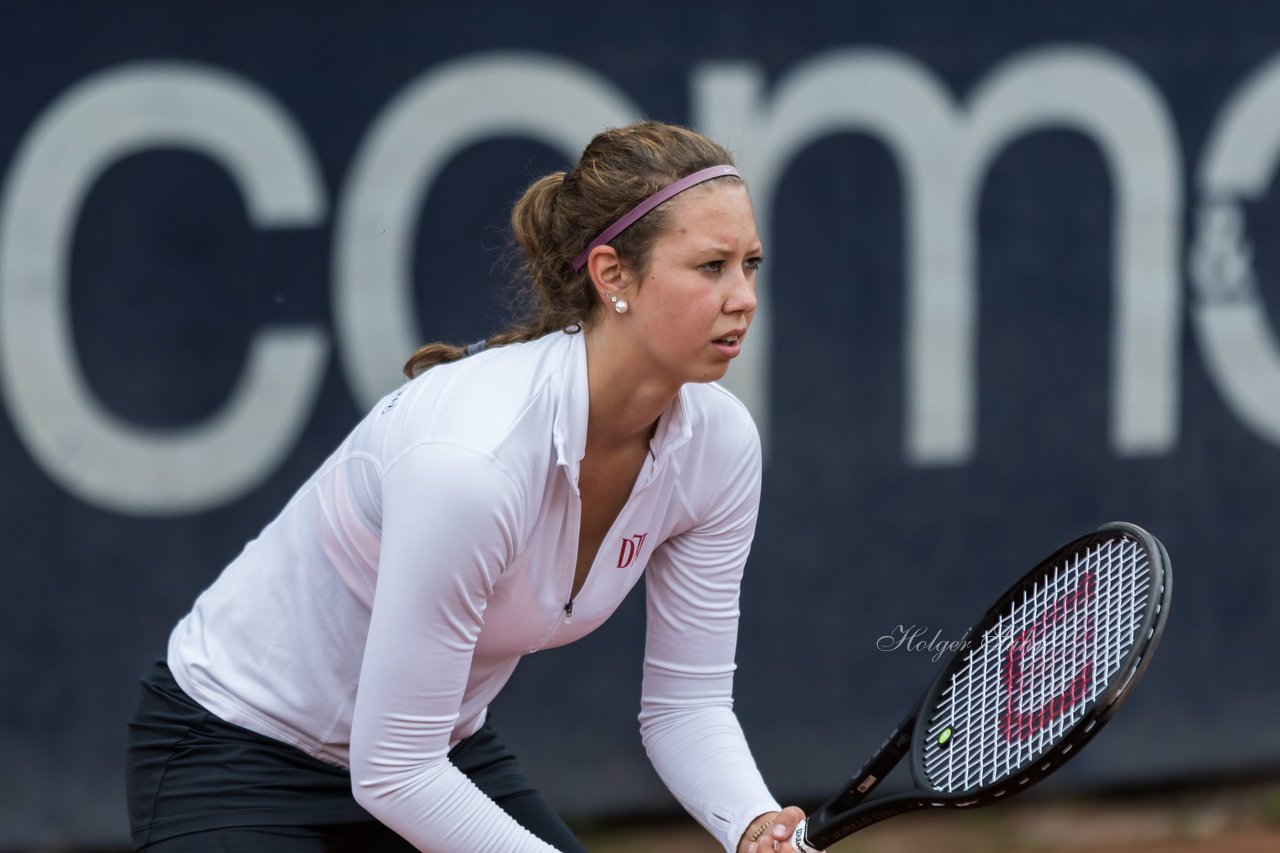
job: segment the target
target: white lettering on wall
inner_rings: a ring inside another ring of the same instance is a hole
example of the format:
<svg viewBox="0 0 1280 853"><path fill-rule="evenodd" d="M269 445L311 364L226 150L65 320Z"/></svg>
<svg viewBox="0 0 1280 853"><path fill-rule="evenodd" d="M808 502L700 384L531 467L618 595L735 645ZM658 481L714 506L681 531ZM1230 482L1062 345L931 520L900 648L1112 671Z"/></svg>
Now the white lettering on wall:
<svg viewBox="0 0 1280 853"><path fill-rule="evenodd" d="M171 430L146 429L123 421L94 398L77 361L68 305L68 268L77 218L95 181L112 164L132 154L156 148L180 148L206 155L227 170L243 192L250 220L260 228L313 226L326 214L321 179L306 142L283 109L252 84L219 71L182 64L144 64L100 73L77 85L48 107L22 142L9 172L0 203L0 384L16 431L40 467L67 491L96 506L131 515L165 515L195 512L228 503L268 477L291 450L312 410L323 372L328 343L324 328L273 328L257 333L249 350L245 371L231 397L217 413L202 423Z"/></svg>
<svg viewBox="0 0 1280 853"><path fill-rule="evenodd" d="M913 465L955 465L971 459L976 449L978 384L977 215L987 174L1000 154L1025 135L1050 128L1078 132L1096 146L1111 178L1114 247L1110 336L1109 441L1122 458L1167 453L1177 444L1180 377L1182 157L1177 133L1161 95L1137 66L1119 55L1088 46L1058 45L1029 50L995 67L960 104L938 76L914 58L883 49L841 49L810 58L767 87L761 67L745 62L708 63L692 73L692 123L735 150L752 187L762 238L769 244L779 181L804 148L832 133L867 133L887 146L899 169L904 201L904 457ZM124 157L160 148L177 148L208 156L236 180L251 223L260 228L319 226L327 215L323 183L309 145L285 109L252 83L219 70L180 63L145 63L94 74L57 99L35 122L12 159L0 199L0 392L19 437L47 475L81 500L112 511L147 516L198 512L229 503L270 476L295 445L312 412L326 365L328 334L322 327L267 327L255 333L237 386L218 412L201 423L159 431L127 422L96 399L80 367L70 324L68 270L76 225L86 198L103 172ZM407 85L378 115L354 155L334 216L333 314L341 366L358 405L369 406L399 381L400 364L422 341L414 320L412 262L416 220L438 174L466 147L501 136L538 140L573 160L594 132L636 120L642 113L626 94L590 69L547 55L502 52L468 56L433 69ZM1195 296L1191 324L1206 365L1228 408L1260 437L1280 446L1280 345L1257 293L1242 204L1268 191L1280 151L1280 64L1265 65L1227 103L1211 131L1197 180L1202 194L1189 261ZM752 341L729 374L729 384L753 411L767 443L772 353L768 277L763 275Z"/></svg>
<svg viewBox="0 0 1280 853"><path fill-rule="evenodd" d="M976 209L985 175L998 152L1017 137L1038 129L1064 126L1094 139L1105 157L1115 188L1115 294L1112 323L1111 441L1121 456L1166 452L1176 441L1180 299L1179 281L1180 158L1176 135L1157 90L1126 60L1091 48L1058 47L1031 51L997 68L976 88L967 117L954 106L944 86L928 69L911 59L878 48L838 51L811 60L780 79L771 96L765 97L762 74L751 65L709 65L694 73L696 115L705 131L738 147L753 191L763 239L768 243L777 182L798 152L821 137L840 132L868 132L884 142L900 165L905 203L906 291L904 452L914 464L962 463L973 455L976 439ZM729 377L733 387L762 420L769 394L767 364L772 349L766 295L761 295L762 309L752 329L753 347L743 353Z"/></svg>
<svg viewBox="0 0 1280 853"><path fill-rule="evenodd" d="M1190 262L1195 298L1192 312L1193 328L1209 374L1232 412L1257 435L1275 444L1280 444L1280 348L1254 281L1241 201L1261 197L1272 183L1280 147L1280 58L1262 67L1226 102L1210 136L1198 178L1203 197Z"/></svg>

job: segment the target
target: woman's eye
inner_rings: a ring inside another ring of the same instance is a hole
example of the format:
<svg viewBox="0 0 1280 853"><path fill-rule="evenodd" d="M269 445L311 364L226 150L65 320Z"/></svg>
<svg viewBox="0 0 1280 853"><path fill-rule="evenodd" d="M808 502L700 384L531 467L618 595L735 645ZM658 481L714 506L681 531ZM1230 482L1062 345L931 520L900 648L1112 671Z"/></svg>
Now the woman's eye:
<svg viewBox="0 0 1280 853"><path fill-rule="evenodd" d="M704 271L718 273L722 271L724 261L716 260L718 261L713 261L702 264L700 268Z"/></svg>
<svg viewBox="0 0 1280 853"><path fill-rule="evenodd" d="M755 271L763 264L763 257L754 257L746 260L744 266L748 269Z"/></svg>

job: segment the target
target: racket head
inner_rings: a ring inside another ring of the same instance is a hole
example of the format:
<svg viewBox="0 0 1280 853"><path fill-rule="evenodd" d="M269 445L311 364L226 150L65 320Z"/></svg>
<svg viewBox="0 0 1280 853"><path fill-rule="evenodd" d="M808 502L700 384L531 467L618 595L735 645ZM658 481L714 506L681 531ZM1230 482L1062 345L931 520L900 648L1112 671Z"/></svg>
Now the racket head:
<svg viewBox="0 0 1280 853"><path fill-rule="evenodd" d="M919 789L930 793L934 805L973 806L988 804L1037 782L1066 762L1110 719L1146 669L1162 633L1169 610L1173 579L1166 550L1154 536L1136 525L1118 521L1072 541L1052 553L1008 590L971 629L924 697L916 719L910 753L913 777Z"/></svg>

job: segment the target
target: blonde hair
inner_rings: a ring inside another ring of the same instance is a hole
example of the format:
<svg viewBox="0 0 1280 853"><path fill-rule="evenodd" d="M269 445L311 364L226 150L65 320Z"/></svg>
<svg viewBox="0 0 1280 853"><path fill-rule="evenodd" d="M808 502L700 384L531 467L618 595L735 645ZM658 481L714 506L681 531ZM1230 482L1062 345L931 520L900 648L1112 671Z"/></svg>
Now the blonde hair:
<svg viewBox="0 0 1280 853"><path fill-rule="evenodd" d="M651 120L597 134L571 170L551 173L533 181L513 207L510 231L521 251L520 271L529 286L518 292L521 316L513 326L486 339L486 347L532 340L547 333L586 323L600 304L586 268L573 272L571 260L605 229L638 204L671 183L693 173L717 165L734 165L729 151L702 135L684 127ZM655 240L666 230L667 218L663 203L609 242L626 266L643 274ZM467 347L437 342L420 347L405 363L404 374L411 378L437 364L457 360L467 354ZM740 180L730 175L716 180Z"/></svg>

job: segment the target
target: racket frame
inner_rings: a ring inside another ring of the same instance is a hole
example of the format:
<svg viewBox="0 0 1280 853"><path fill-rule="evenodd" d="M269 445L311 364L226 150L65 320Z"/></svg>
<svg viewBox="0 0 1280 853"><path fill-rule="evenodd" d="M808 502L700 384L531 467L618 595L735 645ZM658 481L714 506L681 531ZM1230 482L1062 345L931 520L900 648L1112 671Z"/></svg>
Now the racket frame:
<svg viewBox="0 0 1280 853"><path fill-rule="evenodd" d="M1172 589L1172 573L1167 551L1158 539L1137 525L1114 521L1063 545L1024 575L970 628L917 704L840 793L831 798L797 827L792 842L800 853L824 849L852 833L890 817L925 808L973 808L991 805L1042 780L1081 750L1111 718L1146 670L1166 624ZM925 738L936 703L969 649L964 641L982 635L1029 586L1057 566L1066 556L1088 548L1092 541L1104 541L1118 533L1136 538L1148 552L1152 593L1133 645L1118 668L1127 675L1113 677L1106 690L1090 702L1082 715L1045 754L1013 774L994 783L958 792L940 792L922 780L929 778L923 766ZM866 803L862 802L909 751L914 790Z"/></svg>

